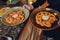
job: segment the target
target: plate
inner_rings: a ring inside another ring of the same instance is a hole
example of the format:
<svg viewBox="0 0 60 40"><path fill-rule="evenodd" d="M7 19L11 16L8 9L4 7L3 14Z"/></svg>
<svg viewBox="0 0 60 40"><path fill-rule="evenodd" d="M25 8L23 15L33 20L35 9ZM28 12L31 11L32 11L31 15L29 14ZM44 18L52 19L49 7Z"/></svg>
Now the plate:
<svg viewBox="0 0 60 40"><path fill-rule="evenodd" d="M2 16L2 20L1 20L5 25L12 26L20 24L26 21L29 16L29 11L26 9L22 7L14 7L10 9L5 12ZM20 10L24 12L25 16L24 20L22 22L14 24L10 24L6 22L6 15L8 15L10 11L12 11L13 10Z"/></svg>
<svg viewBox="0 0 60 40"><path fill-rule="evenodd" d="M49 8L42 9L38 8L34 9L36 10L33 10L32 14L31 12L30 20L33 26L37 27L43 30L50 30L55 29L59 27L58 22L60 19L60 13L56 10ZM54 22L50 28L46 27L42 27L42 26L37 24L35 18L36 14L39 12L40 12L43 11L51 12L55 15L56 19L56 21Z"/></svg>

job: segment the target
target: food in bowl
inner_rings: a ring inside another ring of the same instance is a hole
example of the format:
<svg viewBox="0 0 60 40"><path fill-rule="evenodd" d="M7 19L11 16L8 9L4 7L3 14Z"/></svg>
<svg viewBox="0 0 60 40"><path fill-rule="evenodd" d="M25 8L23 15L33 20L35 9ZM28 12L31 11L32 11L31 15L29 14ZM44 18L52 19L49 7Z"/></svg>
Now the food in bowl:
<svg viewBox="0 0 60 40"><path fill-rule="evenodd" d="M50 12L45 11L43 12L42 10L40 13L39 11L36 15L35 20L36 18L36 23L41 26L44 27L51 27L52 26L52 22L53 24L56 20L56 18L54 14Z"/></svg>
<svg viewBox="0 0 60 40"><path fill-rule="evenodd" d="M19 23L23 21L25 17L24 12L20 10L14 10L10 12L6 17L6 22L12 24L14 24Z"/></svg>
<svg viewBox="0 0 60 40"><path fill-rule="evenodd" d="M1 9L0 10L0 15L1 17L3 13L6 12L9 7L5 7Z"/></svg>

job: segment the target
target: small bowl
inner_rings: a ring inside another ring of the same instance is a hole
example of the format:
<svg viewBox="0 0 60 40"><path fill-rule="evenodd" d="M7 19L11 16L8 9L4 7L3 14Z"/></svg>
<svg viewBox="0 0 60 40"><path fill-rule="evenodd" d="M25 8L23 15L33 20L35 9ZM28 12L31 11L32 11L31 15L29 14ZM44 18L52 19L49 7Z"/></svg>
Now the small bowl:
<svg viewBox="0 0 60 40"><path fill-rule="evenodd" d="M18 2L20 1L18 0L10 0L12 1L8 0L7 0L7 4L14 4Z"/></svg>
<svg viewBox="0 0 60 40"><path fill-rule="evenodd" d="M8 11L10 8L11 7L4 7L0 9L0 10L4 8L7 8ZM2 17L2 16L6 11L4 13L0 13L0 17Z"/></svg>
<svg viewBox="0 0 60 40"><path fill-rule="evenodd" d="M58 22L60 19L60 13L56 10L49 8L42 9L38 8L37 8L31 13L30 20L31 22L34 27L37 27L43 30L51 30L55 29L59 27ZM51 12L55 15L56 19L56 20L52 25L50 28L46 27L43 27L37 24L35 18L35 17L38 12L42 12L40 11L46 11Z"/></svg>

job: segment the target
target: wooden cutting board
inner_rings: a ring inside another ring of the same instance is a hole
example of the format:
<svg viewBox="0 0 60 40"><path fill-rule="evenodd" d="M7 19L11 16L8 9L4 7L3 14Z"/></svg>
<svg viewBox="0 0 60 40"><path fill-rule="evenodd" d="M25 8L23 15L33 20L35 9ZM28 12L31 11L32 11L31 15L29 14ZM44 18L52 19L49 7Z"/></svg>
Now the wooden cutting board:
<svg viewBox="0 0 60 40"><path fill-rule="evenodd" d="M20 34L18 40L39 40L40 39L41 31L43 31L35 27L33 27L29 19L27 22L27 23L24 28L21 34L21 36Z"/></svg>

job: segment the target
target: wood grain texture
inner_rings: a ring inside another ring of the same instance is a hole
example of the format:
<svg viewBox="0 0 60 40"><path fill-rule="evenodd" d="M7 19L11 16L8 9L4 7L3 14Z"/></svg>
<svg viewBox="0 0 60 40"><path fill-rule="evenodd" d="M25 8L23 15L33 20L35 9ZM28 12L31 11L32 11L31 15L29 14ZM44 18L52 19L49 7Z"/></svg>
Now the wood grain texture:
<svg viewBox="0 0 60 40"><path fill-rule="evenodd" d="M22 32L18 39L19 40L39 40L40 38L40 36L42 32L43 31L35 27L34 28L28 19L26 26L25 24L25 27Z"/></svg>

